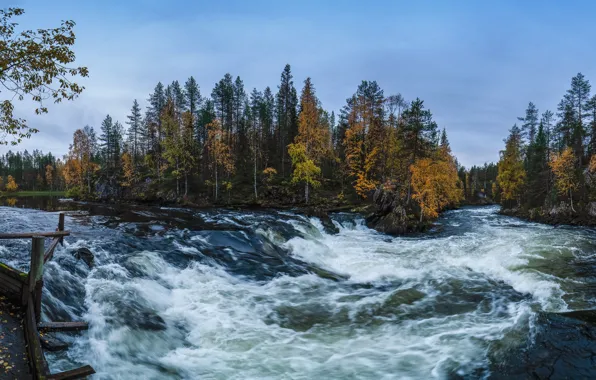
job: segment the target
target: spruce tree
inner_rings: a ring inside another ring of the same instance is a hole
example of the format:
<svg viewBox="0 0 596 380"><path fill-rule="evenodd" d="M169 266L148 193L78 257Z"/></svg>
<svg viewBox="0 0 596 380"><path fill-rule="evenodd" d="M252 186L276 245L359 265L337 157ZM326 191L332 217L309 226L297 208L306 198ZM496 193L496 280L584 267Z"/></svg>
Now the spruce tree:
<svg viewBox="0 0 596 380"><path fill-rule="evenodd" d="M521 126L521 132L526 139L528 144L531 144L534 140L537 130L539 121L538 114L538 110L534 104L530 102L525 112L525 117L520 117L517 119L523 122Z"/></svg>
<svg viewBox="0 0 596 380"><path fill-rule="evenodd" d="M127 116L128 121L126 122L129 126L128 131L128 136L129 146L131 153L133 166L135 164L138 158L142 152L140 143L143 139L142 132L142 120L141 109L136 99L135 99L131 110L131 114Z"/></svg>
<svg viewBox="0 0 596 380"><path fill-rule="evenodd" d="M277 128L276 132L278 141L277 146L276 162L279 162L279 170L284 177L286 176L287 154L287 145L292 142L297 132L297 107L298 103L296 90L292 80L291 67L287 63L281 75L281 82L278 88L278 92L276 96Z"/></svg>

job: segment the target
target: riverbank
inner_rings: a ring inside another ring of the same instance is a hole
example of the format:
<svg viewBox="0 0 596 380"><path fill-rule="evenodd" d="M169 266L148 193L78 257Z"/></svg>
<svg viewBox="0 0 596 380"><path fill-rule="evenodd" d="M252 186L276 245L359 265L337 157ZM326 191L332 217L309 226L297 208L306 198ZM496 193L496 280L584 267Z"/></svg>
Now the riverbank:
<svg viewBox="0 0 596 380"><path fill-rule="evenodd" d="M63 191L18 191L14 192L0 192L0 197L23 197L44 196L53 196L60 197L65 196L65 192Z"/></svg>
<svg viewBox="0 0 596 380"><path fill-rule="evenodd" d="M534 208L525 208L521 207L507 208L502 208L499 213L503 215L517 217L529 221L552 225L561 225L588 226L592 227L596 226L596 202L591 202L587 204L583 204L575 205L573 209L568 203L563 202L557 206L545 206Z"/></svg>

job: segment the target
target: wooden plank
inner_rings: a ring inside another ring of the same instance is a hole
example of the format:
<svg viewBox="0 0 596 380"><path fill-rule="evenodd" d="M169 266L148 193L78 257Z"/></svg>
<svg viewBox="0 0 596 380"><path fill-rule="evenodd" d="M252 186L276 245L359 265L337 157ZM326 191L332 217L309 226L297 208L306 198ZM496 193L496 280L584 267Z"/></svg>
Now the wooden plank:
<svg viewBox="0 0 596 380"><path fill-rule="evenodd" d="M81 379L96 373L94 369L91 366L88 365L75 369L51 375L46 378L49 380L64 380Z"/></svg>
<svg viewBox="0 0 596 380"><path fill-rule="evenodd" d="M56 231L54 232L38 232L16 233L4 233L0 234L0 239L21 239L32 238L36 236L47 237L64 237L70 235L70 231Z"/></svg>
<svg viewBox="0 0 596 380"><path fill-rule="evenodd" d="M58 231L64 231L65 225L65 215L64 213L60 213L59 216ZM60 243L63 244L63 237L60 238Z"/></svg>
<svg viewBox="0 0 596 380"><path fill-rule="evenodd" d="M50 245L44 254L44 263L45 263L51 259L53 257L54 251L57 246L61 241L62 238L58 237L57 237L53 239Z"/></svg>
<svg viewBox="0 0 596 380"><path fill-rule="evenodd" d="M37 282L41 279L43 275L44 251L44 238L40 236L36 236L32 238L31 259L29 275L29 291L32 292L35 288Z"/></svg>
<svg viewBox="0 0 596 380"><path fill-rule="evenodd" d="M49 369L42 349L36 322L32 299L30 295L28 298L28 306L26 311L26 315L24 323L25 335L25 339L27 344L32 374L35 379L43 379L49 375Z"/></svg>
<svg viewBox="0 0 596 380"><path fill-rule="evenodd" d="M88 322L77 321L79 322L42 322L38 324L38 329L45 332L60 331L79 331L88 329Z"/></svg>
<svg viewBox="0 0 596 380"><path fill-rule="evenodd" d="M28 305L31 306L29 307L34 306L35 315L36 321L40 321L41 319L41 310L42 298L43 280L38 280L40 281L37 281L35 289L33 294L34 304L35 305Z"/></svg>
<svg viewBox="0 0 596 380"><path fill-rule="evenodd" d="M40 339L41 345L44 350L53 352L62 351L68 349L69 345L69 344L65 342L54 337L52 337L46 334L47 335L41 336L40 335Z"/></svg>
<svg viewBox="0 0 596 380"><path fill-rule="evenodd" d="M0 283L5 283L10 286L16 287L20 287L24 285L25 281L28 277L25 275L21 277L17 278L16 278L1 271L0 272Z"/></svg>
<svg viewBox="0 0 596 380"><path fill-rule="evenodd" d="M21 282L22 283L28 283L28 279L27 274L9 266L5 264L1 263L0 264L0 274L3 274Z"/></svg>

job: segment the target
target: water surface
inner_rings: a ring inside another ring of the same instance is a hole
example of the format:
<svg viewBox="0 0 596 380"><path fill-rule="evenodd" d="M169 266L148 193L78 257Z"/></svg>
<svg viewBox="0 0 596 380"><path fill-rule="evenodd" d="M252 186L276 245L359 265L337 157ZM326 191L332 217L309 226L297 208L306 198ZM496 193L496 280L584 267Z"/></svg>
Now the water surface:
<svg viewBox="0 0 596 380"><path fill-rule="evenodd" d="M60 336L72 343L70 351L47 355L53 372L91 363L100 379L387 379L578 378L595 378L596 334L588 312L569 317L561 313L594 308L596 233L591 229L542 226L499 215L496 207L466 208L445 213L431 234L393 238L368 229L359 215L335 214L332 219L341 231L336 235L327 235L318 219L277 211L190 210L166 208L98 205L55 201L39 209L68 210L66 224L73 232L46 267L43 319L89 321L89 333ZM54 230L58 212L0 206L0 228L13 231ZM1 242L0 258L9 264L27 270L28 241ZM85 246L95 254L95 266L90 268L73 253Z"/></svg>

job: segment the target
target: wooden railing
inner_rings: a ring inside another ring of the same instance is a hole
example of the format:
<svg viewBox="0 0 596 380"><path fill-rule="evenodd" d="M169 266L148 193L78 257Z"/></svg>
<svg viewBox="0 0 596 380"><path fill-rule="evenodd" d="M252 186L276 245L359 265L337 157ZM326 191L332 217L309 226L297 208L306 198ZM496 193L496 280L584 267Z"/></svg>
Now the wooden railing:
<svg viewBox="0 0 596 380"><path fill-rule="evenodd" d="M76 369L54 374L50 373L42 348L39 331L71 331L87 329L88 325L84 322L41 322L41 313L44 264L51 259L58 244L62 243L64 237L70 235L69 231L64 231L64 214L60 212L58 228L55 232L43 233L32 233L0 234L0 239L32 239L30 269L27 274L0 262L0 293L16 304L20 304L25 309L25 317L23 323L23 332L28 349L30 369L34 379L80 379L95 373L94 369L89 365ZM48 248L44 251L44 240L48 237L53 239Z"/></svg>

